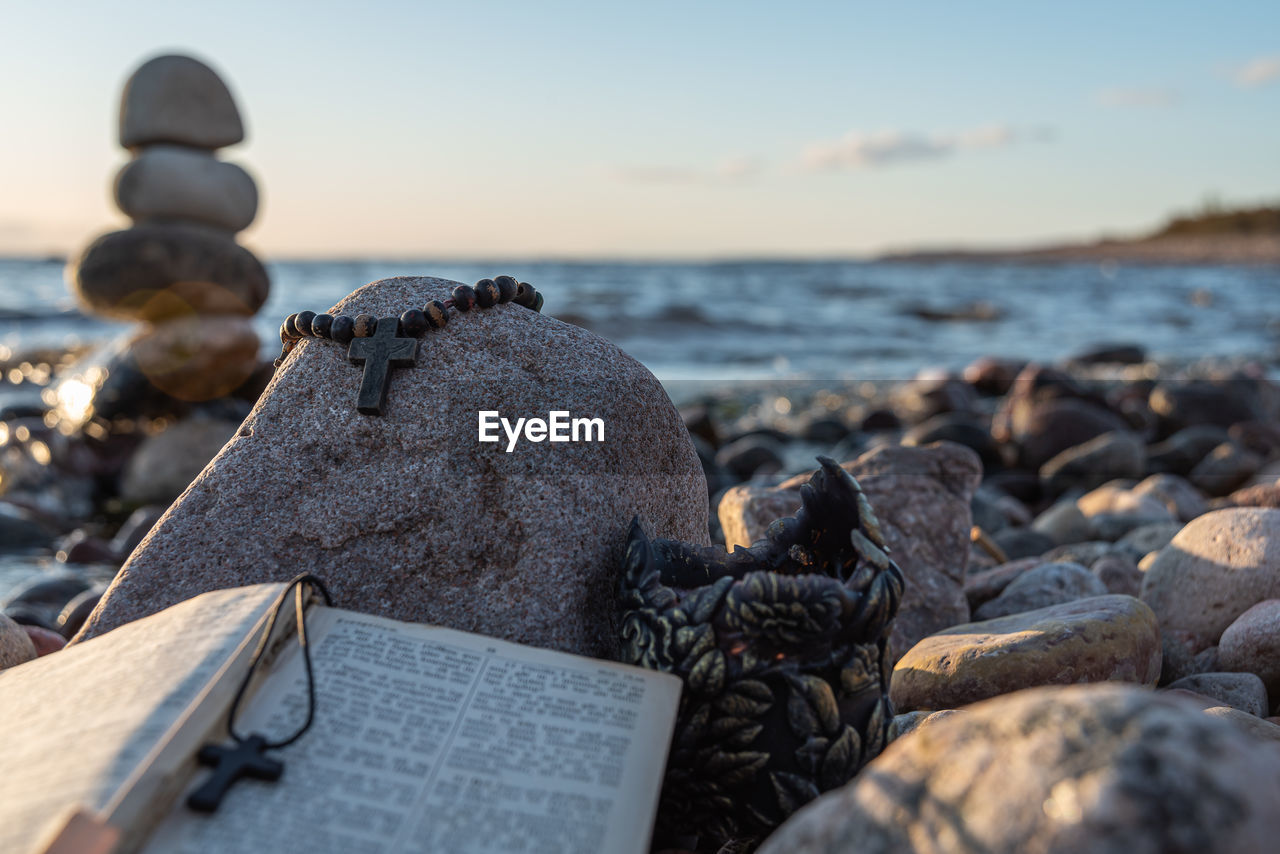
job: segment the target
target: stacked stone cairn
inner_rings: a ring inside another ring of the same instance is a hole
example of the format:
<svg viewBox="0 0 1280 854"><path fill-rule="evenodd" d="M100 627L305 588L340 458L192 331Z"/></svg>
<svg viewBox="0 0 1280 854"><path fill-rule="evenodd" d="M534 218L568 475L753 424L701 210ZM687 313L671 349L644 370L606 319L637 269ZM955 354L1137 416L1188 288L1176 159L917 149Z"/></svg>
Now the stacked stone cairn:
<svg viewBox="0 0 1280 854"><path fill-rule="evenodd" d="M211 68L196 59L180 55L164 55L146 61L125 83L120 107L119 142L132 156L115 177L114 198L118 207L134 221L130 228L105 234L88 246L68 271L72 289L84 310L103 317L144 323L119 348L114 360L136 370L169 402L204 402L224 397L246 385L259 367L259 341L250 320L267 299L270 279L257 257L235 242L235 234L249 226L257 214L258 194L254 181L242 167L217 158L217 150L245 139L242 119L227 86Z"/></svg>

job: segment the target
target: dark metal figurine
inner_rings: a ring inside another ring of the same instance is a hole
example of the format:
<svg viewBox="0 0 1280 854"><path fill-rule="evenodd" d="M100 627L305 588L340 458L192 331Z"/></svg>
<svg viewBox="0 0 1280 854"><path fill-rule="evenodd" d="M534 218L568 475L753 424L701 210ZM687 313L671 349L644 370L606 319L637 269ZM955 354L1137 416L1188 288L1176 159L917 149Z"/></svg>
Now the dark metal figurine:
<svg viewBox="0 0 1280 854"><path fill-rule="evenodd" d="M818 457L821 467L800 490L802 506L795 516L773 522L762 541L733 552L646 537L636 520L630 530L621 592L623 661L679 675L685 681L660 804L654 841L669 844L684 837L699 836L699 846L729 844L751 846L808 801L843 784L885 747L893 713L889 698L888 635L902 595L904 577L888 555L876 516L854 478L830 458Z"/></svg>

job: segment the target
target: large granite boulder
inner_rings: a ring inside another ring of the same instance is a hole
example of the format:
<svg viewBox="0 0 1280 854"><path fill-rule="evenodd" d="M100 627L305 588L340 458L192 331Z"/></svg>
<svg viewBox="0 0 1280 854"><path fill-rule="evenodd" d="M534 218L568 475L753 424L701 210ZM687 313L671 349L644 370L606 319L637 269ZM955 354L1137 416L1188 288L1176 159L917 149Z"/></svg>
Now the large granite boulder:
<svg viewBox="0 0 1280 854"><path fill-rule="evenodd" d="M1124 595L1103 595L951 628L924 639L900 658L893 672L890 694L897 711L954 708L1030 686L1082 682L1123 681L1155 686L1161 670L1161 640L1154 614L1140 600Z"/></svg>
<svg viewBox="0 0 1280 854"><path fill-rule="evenodd" d="M1194 652L1216 644L1226 628L1250 607L1266 599L1280 598L1280 510L1267 508L1229 508L1209 512L1190 521L1159 554L1144 576L1141 598L1155 611L1163 631L1186 632Z"/></svg>
<svg viewBox="0 0 1280 854"><path fill-rule="evenodd" d="M1129 686L1083 685L1031 689L981 703L894 742L847 786L821 797L797 813L764 844L759 854L1073 854L1165 854L1169 852L1232 854L1273 851L1280 832L1280 747L1244 731L1235 723L1200 711L1196 704Z"/></svg>
<svg viewBox="0 0 1280 854"><path fill-rule="evenodd" d="M970 503L983 473L977 454L968 448L947 442L921 447L881 446L842 466L857 478L875 511L894 560L902 571L907 584L891 637L893 659L928 635L969 619L969 609L963 586L968 563L971 516ZM762 537L769 524L782 517L793 515L800 507L799 489L813 473L794 476L773 489L745 483L728 491L719 503L718 514L729 550L736 545L749 545Z"/></svg>
<svg viewBox="0 0 1280 854"><path fill-rule="evenodd" d="M653 375L613 345L587 331L510 303L458 315L420 340L416 366L392 370L384 415L359 415L355 405L363 371L349 361L344 346L307 338L288 357L241 428L133 553L77 639L91 637L207 590L285 579L305 570L324 578L339 606L399 619L436 624L586 655L613 656L617 649L616 594L628 525L639 514L652 534L697 543L707 543L706 488L701 467L678 413ZM604 421L604 442L520 442L508 453L505 442L478 442L480 410L495 410L512 422L563 410ZM394 315L447 295L457 283L431 278L385 279L357 290L330 313Z"/></svg>

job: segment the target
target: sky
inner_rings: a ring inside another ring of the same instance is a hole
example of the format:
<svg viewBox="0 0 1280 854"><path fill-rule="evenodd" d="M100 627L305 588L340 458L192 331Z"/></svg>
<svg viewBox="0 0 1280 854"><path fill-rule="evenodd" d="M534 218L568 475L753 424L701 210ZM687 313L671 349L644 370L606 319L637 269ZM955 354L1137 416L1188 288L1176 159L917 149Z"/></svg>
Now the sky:
<svg viewBox="0 0 1280 854"><path fill-rule="evenodd" d="M115 143L119 92L130 71L157 53L186 52L212 65L230 85L249 130L247 141L218 153L254 174L263 197L257 221L239 239L266 258L690 258L848 256L919 247L1003 247L1139 233L1212 197L1234 205L1280 200L1280 2L1038 3L686 2L241 2L203 3L0 0L0 253L73 253L101 232L129 224L111 203L111 181L129 155Z"/></svg>

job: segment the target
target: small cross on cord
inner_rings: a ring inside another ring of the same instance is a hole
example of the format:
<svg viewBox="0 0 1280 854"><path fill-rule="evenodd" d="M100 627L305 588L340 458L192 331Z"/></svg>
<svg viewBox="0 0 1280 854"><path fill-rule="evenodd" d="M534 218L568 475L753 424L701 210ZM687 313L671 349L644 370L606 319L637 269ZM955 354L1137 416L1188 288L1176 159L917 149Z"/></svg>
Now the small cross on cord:
<svg viewBox="0 0 1280 854"><path fill-rule="evenodd" d="M399 317L379 318L374 337L353 338L349 346L348 357L352 363L365 365L356 409L363 414L382 414L386 400L390 367L412 367L416 361L417 339L397 337Z"/></svg>
<svg viewBox="0 0 1280 854"><path fill-rule="evenodd" d="M188 797L187 804L191 809L202 812L215 812L230 786L244 777L272 782L279 780L284 770L283 762L267 757L264 752L266 748L265 737L253 734L231 746L204 745L196 756L201 764L214 766L214 771L204 783Z"/></svg>

